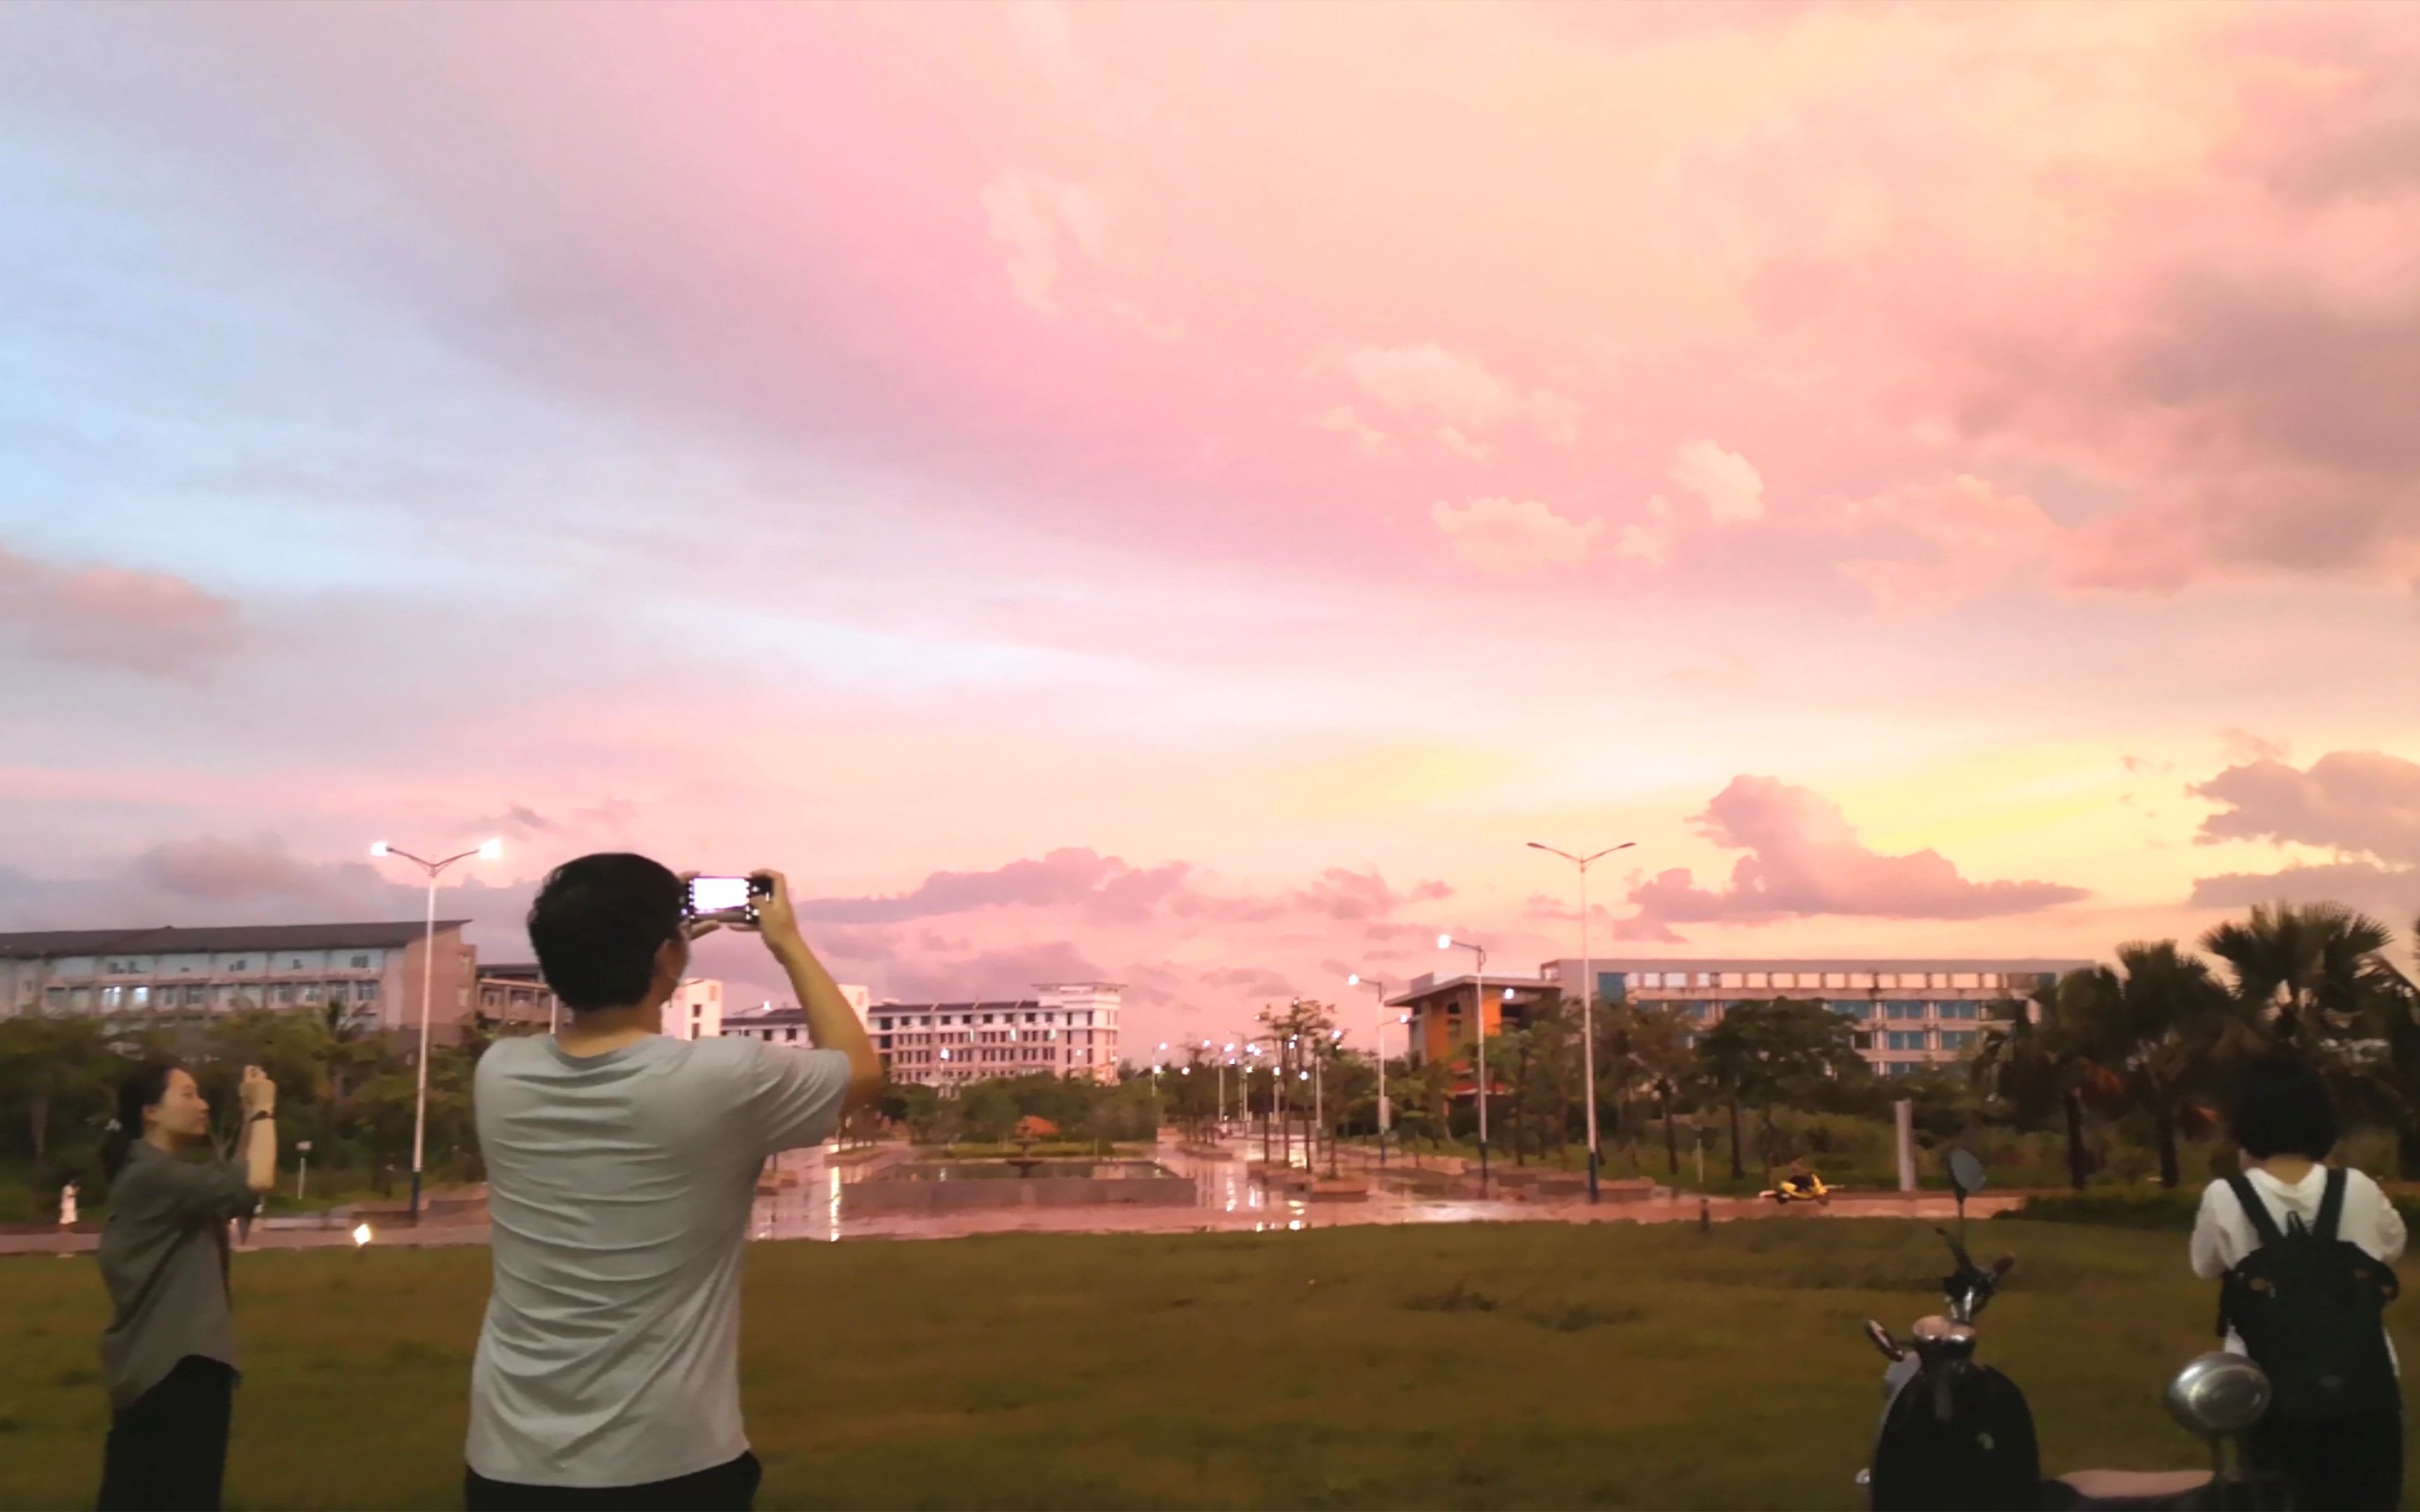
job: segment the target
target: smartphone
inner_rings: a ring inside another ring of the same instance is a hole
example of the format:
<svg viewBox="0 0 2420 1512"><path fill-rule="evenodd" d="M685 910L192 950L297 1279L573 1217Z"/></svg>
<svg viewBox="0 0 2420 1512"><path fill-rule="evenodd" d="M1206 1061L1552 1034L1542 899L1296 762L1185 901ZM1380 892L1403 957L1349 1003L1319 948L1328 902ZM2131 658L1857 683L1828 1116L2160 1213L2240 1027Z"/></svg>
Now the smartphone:
<svg viewBox="0 0 2420 1512"><path fill-rule="evenodd" d="M752 876L697 876L689 881L684 911L685 918L692 921L705 920L752 925L757 922L757 901L770 896L771 885L766 878Z"/></svg>

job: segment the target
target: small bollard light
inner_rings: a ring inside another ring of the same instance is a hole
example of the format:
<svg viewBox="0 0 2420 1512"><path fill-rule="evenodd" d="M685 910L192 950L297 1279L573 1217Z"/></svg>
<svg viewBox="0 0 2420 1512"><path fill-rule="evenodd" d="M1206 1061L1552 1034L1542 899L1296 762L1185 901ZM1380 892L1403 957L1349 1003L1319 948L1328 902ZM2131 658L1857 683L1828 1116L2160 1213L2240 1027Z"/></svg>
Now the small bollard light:
<svg viewBox="0 0 2420 1512"><path fill-rule="evenodd" d="M374 1236L370 1226L365 1222L356 1227L352 1231L352 1238L357 1246L365 1246Z"/></svg>

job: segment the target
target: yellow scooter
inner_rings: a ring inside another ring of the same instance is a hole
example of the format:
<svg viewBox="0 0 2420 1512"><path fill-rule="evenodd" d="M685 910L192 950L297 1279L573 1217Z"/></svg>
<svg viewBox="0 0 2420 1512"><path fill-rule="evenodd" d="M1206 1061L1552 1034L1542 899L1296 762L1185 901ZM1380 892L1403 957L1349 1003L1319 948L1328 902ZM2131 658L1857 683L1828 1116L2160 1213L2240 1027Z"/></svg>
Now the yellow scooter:
<svg viewBox="0 0 2420 1512"><path fill-rule="evenodd" d="M1785 1177L1776 1188L1765 1190L1758 1194L1761 1199L1771 1200L1777 1206L1787 1206L1792 1203L1810 1202L1828 1208L1834 1188L1826 1186L1819 1176L1810 1172L1802 1174L1794 1173Z"/></svg>

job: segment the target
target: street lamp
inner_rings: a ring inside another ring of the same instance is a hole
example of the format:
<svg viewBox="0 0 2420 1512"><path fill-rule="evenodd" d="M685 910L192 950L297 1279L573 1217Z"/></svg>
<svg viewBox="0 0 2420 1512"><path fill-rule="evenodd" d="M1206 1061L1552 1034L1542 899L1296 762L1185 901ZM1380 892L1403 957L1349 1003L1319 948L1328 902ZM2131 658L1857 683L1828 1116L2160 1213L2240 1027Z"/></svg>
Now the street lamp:
<svg viewBox="0 0 2420 1512"><path fill-rule="evenodd" d="M1381 1166L1386 1165L1386 1136L1390 1120L1386 1088L1386 1070L1383 1042L1383 1011L1386 1006L1386 984L1380 980L1364 978L1357 973L1348 974L1348 986L1366 986L1376 994L1377 1001L1373 1008L1373 1053L1376 1058L1378 1078L1377 1132L1378 1161Z"/></svg>
<svg viewBox="0 0 2420 1512"><path fill-rule="evenodd" d="M1596 1090L1593 1068L1592 1004L1594 994L1592 962L1590 952L1590 919L1587 894L1587 868L1603 856L1630 848L1637 842L1628 841L1584 857L1532 841L1528 845L1573 862L1578 871L1580 909L1584 1066L1589 1196L1591 1203L1598 1202L1600 1160Z"/></svg>
<svg viewBox="0 0 2420 1512"><path fill-rule="evenodd" d="M473 849L434 862L396 847L381 840L369 847L373 858L394 857L407 860L422 868L427 879L427 908L423 969L423 987L416 1074L417 1082L411 1205L411 1218L416 1225L421 1210L427 1088L431 1000L435 971L434 933L437 890L441 874L450 866L470 858L493 859L502 856L502 839L491 838Z"/></svg>
<svg viewBox="0 0 2420 1512"><path fill-rule="evenodd" d="M1476 1043L1478 1146L1480 1158L1481 1196L1486 1194L1489 1176L1488 1166L1487 1085L1485 1051L1483 977L1487 952L1483 947L1471 942L1455 940L1450 933L1440 933L1436 941L1439 950L1460 949L1474 951L1476 958L1474 983L1475 995L1474 1036Z"/></svg>

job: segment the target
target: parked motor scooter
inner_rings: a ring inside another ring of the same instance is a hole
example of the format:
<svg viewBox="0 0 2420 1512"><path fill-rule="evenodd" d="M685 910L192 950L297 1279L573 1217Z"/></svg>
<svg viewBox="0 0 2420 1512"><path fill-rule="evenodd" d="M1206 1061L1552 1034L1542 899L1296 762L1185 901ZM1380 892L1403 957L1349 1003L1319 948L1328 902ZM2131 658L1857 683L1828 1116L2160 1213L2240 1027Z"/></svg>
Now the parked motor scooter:
<svg viewBox="0 0 2420 1512"><path fill-rule="evenodd" d="M1759 1192L1760 1199L1772 1201L1777 1206L1787 1206L1795 1203L1812 1202L1828 1208L1835 1188L1826 1185L1818 1175L1810 1173L1804 1178L1786 1178L1777 1187Z"/></svg>
<svg viewBox="0 0 2420 1512"><path fill-rule="evenodd" d="M2138 1509L2249 1509L2274 1512L2289 1506L2282 1481L2243 1471L2239 1451L2230 1469L2226 1445L2261 1417L2269 1403L2270 1384L2257 1365L2240 1355L2213 1353L2191 1361L2169 1385L2165 1403L2180 1425L2210 1442L2212 1470L2166 1473L2086 1471L2043 1478L2033 1420L2023 1392L2001 1372L1976 1360L1976 1321L2014 1267L2014 1256L2003 1256L1988 1269L1976 1266L1964 1244L1963 1201L1985 1184L1981 1165L1966 1150L1950 1155L1952 1187L1959 1203L1959 1235L1936 1229L1952 1254L1953 1269L1944 1279L1945 1311L1917 1320L1904 1344L1871 1319L1864 1331L1890 1363L1884 1379L1885 1402L1869 1468L1858 1477L1875 1512L1925 1512L1925 1508L2011 1512Z"/></svg>

